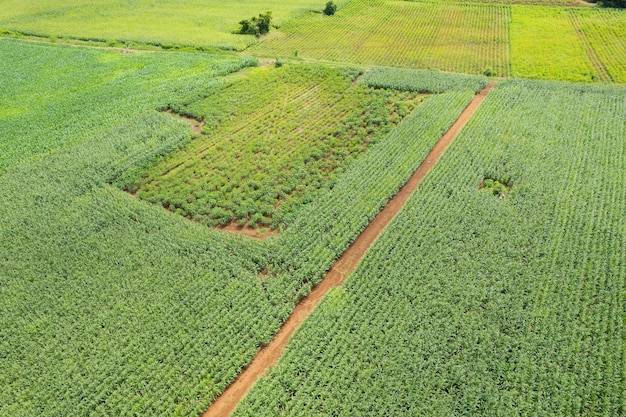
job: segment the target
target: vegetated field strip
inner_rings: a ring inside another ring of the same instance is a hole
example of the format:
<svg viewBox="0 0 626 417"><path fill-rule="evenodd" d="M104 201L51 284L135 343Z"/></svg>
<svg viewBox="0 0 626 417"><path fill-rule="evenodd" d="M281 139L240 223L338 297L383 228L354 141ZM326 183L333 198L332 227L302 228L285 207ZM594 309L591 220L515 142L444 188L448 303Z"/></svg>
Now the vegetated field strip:
<svg viewBox="0 0 626 417"><path fill-rule="evenodd" d="M510 26L511 60L512 75L518 77L590 82L595 80L599 77L585 50L585 46L580 40L575 29L571 23L566 9L560 8L533 6L511 6L512 21Z"/></svg>
<svg viewBox="0 0 626 417"><path fill-rule="evenodd" d="M83 48L56 47L5 40L0 40L0 107L0 172L23 161L41 154L106 131L146 111L168 105L168 101L177 96L187 97L192 91L206 89L215 82L215 76L224 75L255 63L244 57L226 56L217 57L205 54L176 53L165 59L163 53L123 54L117 52Z"/></svg>
<svg viewBox="0 0 626 417"><path fill-rule="evenodd" d="M132 172L124 187L143 199L163 206L184 216L207 225L227 225L232 222L254 228L261 226L284 227L293 219L302 204L313 200L317 191L332 181L336 170L357 157L392 129L424 99L417 93L368 88L364 85L351 85L361 71L356 69L333 69L316 65L291 65L280 68L262 68L248 77L217 88L215 92L200 101L176 107L178 111L201 118L212 128L180 151L139 172Z"/></svg>
<svg viewBox="0 0 626 417"><path fill-rule="evenodd" d="M231 0L226 3L222 0L199 0L192 3L182 0L155 3L147 0L136 0L131 2L120 0L106 0L96 3L83 0L74 0L70 2L54 0L44 2L34 1L5 0L0 11L0 28L47 36L89 39L128 41L161 44L178 44L194 46L209 46L233 49L242 49L255 41L254 36L233 34L238 28L238 21L272 10L275 24L280 24L310 9L322 10L323 4L318 0L288 0L284 1L268 0ZM342 5L343 0L335 2Z"/></svg>
<svg viewBox="0 0 626 417"><path fill-rule="evenodd" d="M293 337L279 364L260 380L236 410L234 416L327 415L460 415L470 410L477 415L623 415L624 399L626 254L626 192L622 184L626 168L626 149L624 145L626 90L621 88L506 80L496 88L394 221L390 224L343 287L331 291ZM513 187L505 199L478 188L485 178L494 178Z"/></svg>
<svg viewBox="0 0 626 417"><path fill-rule="evenodd" d="M623 10L611 9L588 10L582 9L572 9L567 11L571 19L573 25L586 40L586 42L592 50L592 54L597 56L601 62L601 66L608 71L610 79L619 83L626 83L626 41L626 14Z"/></svg>
<svg viewBox="0 0 626 417"><path fill-rule="evenodd" d="M316 287L302 300L297 305L287 321L282 325L280 330L268 345L263 347L234 383L225 390L203 415L207 417L228 417L257 380L269 368L277 363L292 334L310 314L328 291L341 285L344 281L354 270L370 247L384 229L397 214L422 181L480 105L494 84L490 84L481 91L464 110L452 126L439 140L407 182L385 206L352 244L341 256Z"/></svg>
<svg viewBox="0 0 626 417"><path fill-rule="evenodd" d="M415 68L436 68L441 70L480 74L486 70L501 76L508 75L508 23L510 19L510 10L508 6L376 0L353 0L331 17L313 13L307 13L284 24L277 33L272 34L247 50L252 54L259 56L297 57L364 64L397 66Z"/></svg>
<svg viewBox="0 0 626 417"><path fill-rule="evenodd" d="M583 44L588 57L594 68L597 75L598 80L602 82L612 82L613 80L608 70L595 50L585 35L580 28L580 25L575 15L571 13L568 13L568 16L572 25L576 31L577 34L582 44Z"/></svg>

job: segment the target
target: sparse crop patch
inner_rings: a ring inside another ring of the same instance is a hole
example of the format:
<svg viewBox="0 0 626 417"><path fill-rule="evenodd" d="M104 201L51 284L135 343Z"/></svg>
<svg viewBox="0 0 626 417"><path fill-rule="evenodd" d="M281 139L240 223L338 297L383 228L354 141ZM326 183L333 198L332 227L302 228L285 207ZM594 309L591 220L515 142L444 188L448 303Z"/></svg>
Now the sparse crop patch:
<svg viewBox="0 0 626 417"><path fill-rule="evenodd" d="M206 98L179 106L179 110L205 120L204 134L179 152L164 158L134 177L126 179L125 188L139 197L198 222L212 226L234 226L250 228L265 227L285 227L303 204L312 201L320 188L331 187L337 170L356 158L395 126L425 98L422 94L370 88L353 82L360 72L354 69L331 69L323 67L298 65L278 68L261 68L244 78L218 88Z"/></svg>

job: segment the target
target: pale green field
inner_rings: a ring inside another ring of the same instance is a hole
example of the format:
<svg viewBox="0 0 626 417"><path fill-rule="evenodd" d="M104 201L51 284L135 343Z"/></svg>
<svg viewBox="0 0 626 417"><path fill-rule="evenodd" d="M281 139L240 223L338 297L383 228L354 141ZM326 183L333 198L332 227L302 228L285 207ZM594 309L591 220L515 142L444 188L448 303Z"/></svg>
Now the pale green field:
<svg viewBox="0 0 626 417"><path fill-rule="evenodd" d="M612 81L620 83L626 83L626 11L614 9L591 10L587 9L571 9L569 13L572 23L582 36L584 41L593 52L600 66L600 72L608 73L606 81Z"/></svg>
<svg viewBox="0 0 626 417"><path fill-rule="evenodd" d="M511 6L512 12L512 21L510 27L511 57L512 75L516 77L560 80L575 81L593 81L597 79L597 74L586 53L583 45L569 19L566 9L549 7L531 6Z"/></svg>
<svg viewBox="0 0 626 417"><path fill-rule="evenodd" d="M36 0L5 0L0 8L0 29L7 29L47 36L52 35L61 37L84 38L106 40L129 40L165 44L178 44L198 46L215 46L225 48L242 49L255 40L253 36L232 34L238 27L238 22L267 11L272 11L275 24L279 24L311 9L321 10L325 3L320 0L234 0L227 2L220 0L199 0L192 2L181 0L162 1L140 0L105 0L97 2L82 0L49 0L44 2ZM340 5L344 1L336 1Z"/></svg>
<svg viewBox="0 0 626 417"><path fill-rule="evenodd" d="M83 0L60 1L6 0L0 11L0 29L47 37L97 40L114 44L152 44L165 46L215 47L238 50L258 57L330 61L346 64L378 65L439 70L464 73L582 82L626 82L626 15L625 11L583 7L561 7L572 4L570 0L539 1L529 0L529 5L507 4L507 0L480 2L457 2L446 0L401 1L397 0L336 0L340 7L335 16L329 17L319 13L326 0L262 0L246 1L200 0L192 3L185 0L152 3L147 0L104 0L97 5ZM259 40L251 36L234 34L240 20L271 10L276 28Z"/></svg>
<svg viewBox="0 0 626 417"><path fill-rule="evenodd" d="M430 68L448 71L480 74L484 72L500 76L508 75L508 23L511 14L508 6L477 4L462 4L374 0L353 0L331 17L313 13L307 13L284 25L281 30L268 36L264 41L250 48L250 53L259 56L297 57L343 62L416 68Z"/></svg>

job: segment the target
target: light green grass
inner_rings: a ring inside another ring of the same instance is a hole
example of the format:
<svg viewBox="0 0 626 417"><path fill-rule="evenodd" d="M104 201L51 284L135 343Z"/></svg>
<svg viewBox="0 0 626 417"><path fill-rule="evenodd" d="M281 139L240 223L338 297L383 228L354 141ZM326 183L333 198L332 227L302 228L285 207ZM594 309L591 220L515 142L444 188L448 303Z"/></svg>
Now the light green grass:
<svg viewBox="0 0 626 417"><path fill-rule="evenodd" d="M165 57L164 53L123 54L118 52L83 48L55 47L4 40L0 40L0 138L0 171L41 154L93 136L147 111L166 107L174 99L215 83L215 76L225 74L256 63L245 58L230 56L217 57L205 54L175 53Z"/></svg>
<svg viewBox="0 0 626 417"><path fill-rule="evenodd" d="M596 80L598 77L574 28L571 24L566 10L561 8L533 6L511 6L512 21L510 26L511 60L512 75L516 77L590 82Z"/></svg>
<svg viewBox="0 0 626 417"><path fill-rule="evenodd" d="M573 9L569 11L574 25L586 39L586 41L593 50L592 54L595 54L600 62L598 63L602 68L608 72L609 80L620 83L626 83L626 11L614 9L601 9L597 10L579 9Z"/></svg>
<svg viewBox="0 0 626 417"><path fill-rule="evenodd" d="M510 16L508 6L374 0L353 0L331 17L313 13L308 13L285 24L281 29L250 48L249 53L260 56L296 57L344 62L417 68L433 68L441 70L471 73L482 73L487 70L493 74L502 76L508 74L508 24Z"/></svg>
<svg viewBox="0 0 626 417"><path fill-rule="evenodd" d="M225 2L221 0L201 0L194 2L179 0L157 2L146 0L105 0L97 2L78 0L67 1L55 0L46 1L30 0L23 1L9 0L3 2L0 12L0 29L8 29L48 36L55 36L109 40L135 41L164 44L179 44L197 46L213 46L240 49L254 41L254 37L246 35L238 35L231 33L238 29L238 22L267 11L273 11L274 23L279 24L309 9L322 10L323 2L319 0L257 0L253 1L239 0Z"/></svg>

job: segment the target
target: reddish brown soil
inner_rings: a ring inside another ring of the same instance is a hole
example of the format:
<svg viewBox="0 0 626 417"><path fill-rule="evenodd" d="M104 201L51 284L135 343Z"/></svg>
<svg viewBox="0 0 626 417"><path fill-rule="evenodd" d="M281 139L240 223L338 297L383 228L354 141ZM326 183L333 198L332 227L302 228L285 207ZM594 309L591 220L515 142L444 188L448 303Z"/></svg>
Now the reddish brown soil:
<svg viewBox="0 0 626 417"><path fill-rule="evenodd" d="M247 235L248 236L254 239L260 240L264 240L269 237L277 235L279 233L278 230L272 230L269 228L253 228L246 225L242 226L237 225L236 221L232 221L231 223L226 226L218 228L227 232Z"/></svg>
<svg viewBox="0 0 626 417"><path fill-rule="evenodd" d="M187 122L191 125L192 130L196 135L200 135L204 126L204 122L190 117L184 116L174 112L172 109L169 109L165 110L165 114L166 113L176 117Z"/></svg>
<svg viewBox="0 0 626 417"><path fill-rule="evenodd" d="M347 277L356 267L374 241L394 217L417 188L420 183L475 112L495 83L491 83L480 92L463 111L457 120L446 133L442 136L409 180L389 202L347 250L336 262L323 279L295 308L289 318L282 326L271 342L260 350L247 367L241 372L237 378L207 410L202 417L226 417L230 415L240 401L252 386L265 372L269 368L277 363L292 334L308 316L329 290L342 284Z"/></svg>

